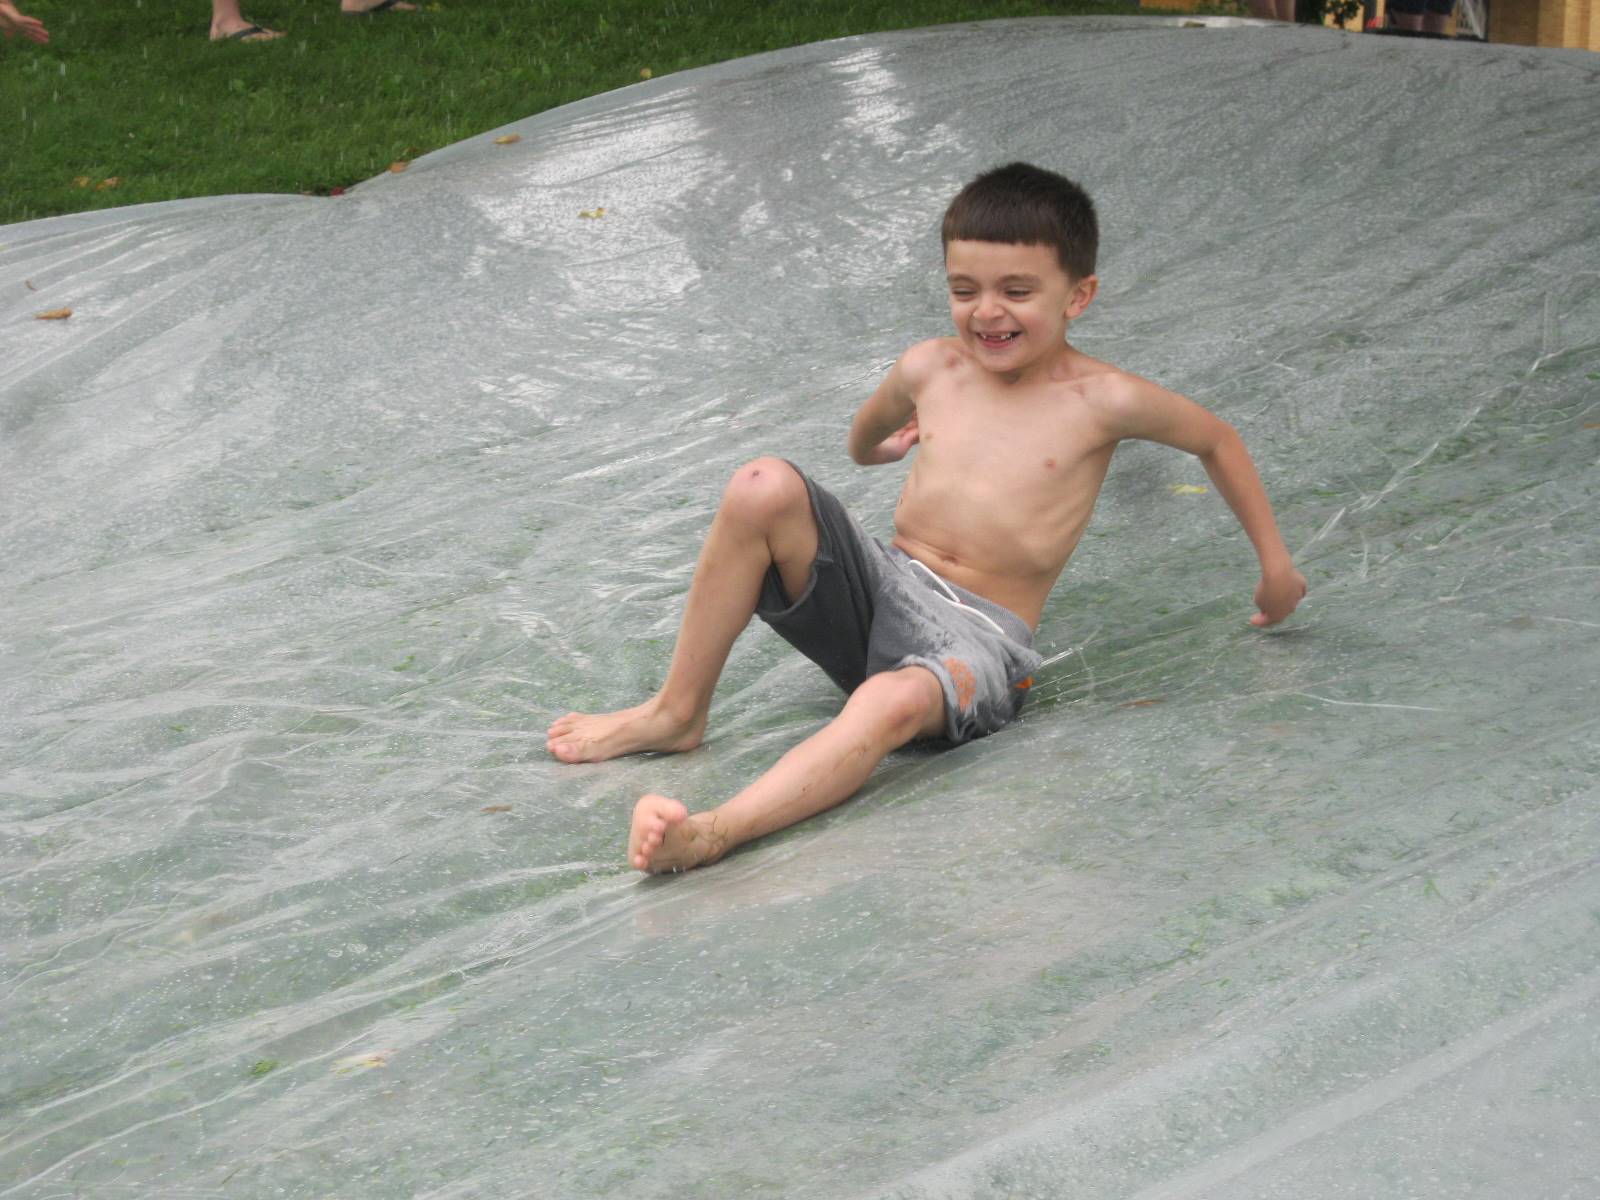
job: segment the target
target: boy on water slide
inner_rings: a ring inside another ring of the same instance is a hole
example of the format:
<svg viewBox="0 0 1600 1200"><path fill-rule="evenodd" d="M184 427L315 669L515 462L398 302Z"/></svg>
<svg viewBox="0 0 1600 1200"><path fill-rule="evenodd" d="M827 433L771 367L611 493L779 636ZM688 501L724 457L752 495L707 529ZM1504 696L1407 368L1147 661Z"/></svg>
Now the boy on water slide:
<svg viewBox="0 0 1600 1200"><path fill-rule="evenodd" d="M591 762L643 751L684 751L701 744L716 683L735 639L755 614L820 666L849 696L840 714L736 795L717 806L692 812L678 799L646 794L634 807L627 851L631 865L646 872L679 871L715 862L734 847L822 812L856 793L886 754L915 738L941 737L955 744L992 733L1018 714L1042 660L1031 644L1046 598L1083 534L1117 443L1136 437L1196 455L1249 537L1261 562L1252 625L1269 626L1289 617L1305 594L1249 454L1233 427L1183 396L1080 352L1066 341L1067 330L1096 296L1097 221L1091 200L1074 182L1052 172L1016 162L981 175L959 192L945 214L942 233L954 335L910 346L855 415L847 440L850 456L865 467L896 463L918 446L895 512L895 535L887 545L870 538L833 496L786 460L762 457L739 468L728 484L698 560L669 672L659 692L639 706L605 714L567 714L549 727L547 749L563 763Z"/></svg>

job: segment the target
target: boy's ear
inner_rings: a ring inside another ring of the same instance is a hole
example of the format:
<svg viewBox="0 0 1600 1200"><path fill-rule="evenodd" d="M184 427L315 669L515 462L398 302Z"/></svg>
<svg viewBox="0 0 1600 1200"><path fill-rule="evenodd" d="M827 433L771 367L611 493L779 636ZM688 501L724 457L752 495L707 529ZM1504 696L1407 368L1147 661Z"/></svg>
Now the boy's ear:
<svg viewBox="0 0 1600 1200"><path fill-rule="evenodd" d="M1074 283L1072 289L1069 293L1066 314L1069 320L1077 319L1093 299L1098 289L1098 276L1090 275Z"/></svg>

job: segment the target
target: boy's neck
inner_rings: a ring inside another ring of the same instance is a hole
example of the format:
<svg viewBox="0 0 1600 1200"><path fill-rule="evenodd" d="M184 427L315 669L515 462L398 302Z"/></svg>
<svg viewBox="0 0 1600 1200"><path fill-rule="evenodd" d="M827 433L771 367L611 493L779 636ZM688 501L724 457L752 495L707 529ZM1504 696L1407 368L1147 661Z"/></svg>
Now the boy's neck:
<svg viewBox="0 0 1600 1200"><path fill-rule="evenodd" d="M1059 349L1035 361L1007 371L984 370L995 380L1007 386L1024 386L1070 376L1072 363L1084 356L1064 340Z"/></svg>

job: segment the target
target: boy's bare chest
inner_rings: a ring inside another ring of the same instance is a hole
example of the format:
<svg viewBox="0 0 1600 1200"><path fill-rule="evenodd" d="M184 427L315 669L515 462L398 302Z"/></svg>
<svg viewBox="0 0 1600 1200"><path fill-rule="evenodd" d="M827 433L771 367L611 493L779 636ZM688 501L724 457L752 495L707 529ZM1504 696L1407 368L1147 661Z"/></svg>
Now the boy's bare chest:
<svg viewBox="0 0 1600 1200"><path fill-rule="evenodd" d="M995 395L977 387L952 384L919 396L917 413L921 456L944 471L1005 476L1015 486L1034 480L1046 487L1069 479L1086 460L1095 459L1106 446L1104 431L1091 406L1071 389L1022 395Z"/></svg>

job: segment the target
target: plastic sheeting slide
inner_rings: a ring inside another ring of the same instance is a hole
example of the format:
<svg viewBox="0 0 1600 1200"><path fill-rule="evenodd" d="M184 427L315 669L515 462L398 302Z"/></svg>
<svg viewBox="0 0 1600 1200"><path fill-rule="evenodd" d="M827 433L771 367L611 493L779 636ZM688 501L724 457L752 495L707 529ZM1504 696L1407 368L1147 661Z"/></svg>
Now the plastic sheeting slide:
<svg viewBox="0 0 1600 1200"><path fill-rule="evenodd" d="M654 81L519 123L514 146L480 136L333 200L245 196L41 221L0 229L0 1197L563 1197L1586 1198L1600 1194L1600 535L1600 93L1594 56L1233 24L1064 19L935 29L811 46ZM761 452L798 459L884 533L901 472L854 468L841 450L847 418L902 347L945 329L936 218L966 177L1018 157L1080 177L1103 214L1102 292L1073 335L1083 347L1198 398L1244 431L1313 592L1308 608L1267 635L1247 627L1254 556L1192 459L1150 444L1119 450L1095 523L1042 619L1047 668L1020 724L959 751L896 754L851 804L690 877L646 881L621 865L626 813L643 790L715 801L837 711L825 678L764 630L739 641L702 750L571 769L546 758L541 732L557 713L635 703L661 678L698 543L728 472Z"/></svg>

